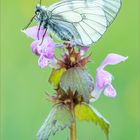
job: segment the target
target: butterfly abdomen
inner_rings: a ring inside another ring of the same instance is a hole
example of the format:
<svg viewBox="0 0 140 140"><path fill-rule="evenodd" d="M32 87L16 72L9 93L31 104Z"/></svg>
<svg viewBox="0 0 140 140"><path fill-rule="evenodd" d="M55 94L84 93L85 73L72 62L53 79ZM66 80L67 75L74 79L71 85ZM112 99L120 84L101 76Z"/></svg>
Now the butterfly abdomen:
<svg viewBox="0 0 140 140"><path fill-rule="evenodd" d="M73 39L73 35L69 29L64 26L60 24L52 23L51 24L50 22L49 27L55 34L56 32L56 34L61 40L65 41L69 41Z"/></svg>

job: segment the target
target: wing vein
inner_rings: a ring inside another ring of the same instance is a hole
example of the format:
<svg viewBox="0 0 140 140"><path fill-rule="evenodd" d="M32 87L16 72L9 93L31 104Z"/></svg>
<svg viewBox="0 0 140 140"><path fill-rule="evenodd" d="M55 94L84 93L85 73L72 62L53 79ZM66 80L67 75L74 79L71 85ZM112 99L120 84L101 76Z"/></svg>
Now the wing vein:
<svg viewBox="0 0 140 140"><path fill-rule="evenodd" d="M100 23L99 22L92 19L87 18L84 20L88 19L86 20L92 21L100 25L105 27L106 29L106 26Z"/></svg>
<svg viewBox="0 0 140 140"><path fill-rule="evenodd" d="M96 32L102 36L102 34L94 28L84 21L83 22Z"/></svg>
<svg viewBox="0 0 140 140"><path fill-rule="evenodd" d="M90 36L85 30L81 24L79 23L80 26L90 39L90 40L94 42Z"/></svg>

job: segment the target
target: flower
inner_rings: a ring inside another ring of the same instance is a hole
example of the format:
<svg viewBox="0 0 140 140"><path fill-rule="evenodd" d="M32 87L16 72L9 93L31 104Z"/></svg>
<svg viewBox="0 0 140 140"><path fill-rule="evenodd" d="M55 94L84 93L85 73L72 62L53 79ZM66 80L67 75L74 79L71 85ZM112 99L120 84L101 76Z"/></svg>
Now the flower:
<svg viewBox="0 0 140 140"><path fill-rule="evenodd" d="M113 53L109 54L98 68L97 67L96 74L96 83L95 88L93 92L91 94L93 98L93 99L90 100L93 101L94 101L98 99L102 91L103 93L104 91L104 95L110 97L114 98L116 95L116 91L112 84L112 80L113 78L112 74L104 70L104 68L108 65L114 65L119 63L128 59L128 57L126 57L116 54Z"/></svg>
<svg viewBox="0 0 140 140"><path fill-rule="evenodd" d="M31 45L32 50L35 55L39 56L38 65L42 68L44 68L54 61L54 54L55 44L50 37L49 37L44 28L42 28L41 26L40 31L38 26L35 26L31 27L23 31L28 37L30 37L36 41L33 41ZM39 34L38 32L39 29Z"/></svg>

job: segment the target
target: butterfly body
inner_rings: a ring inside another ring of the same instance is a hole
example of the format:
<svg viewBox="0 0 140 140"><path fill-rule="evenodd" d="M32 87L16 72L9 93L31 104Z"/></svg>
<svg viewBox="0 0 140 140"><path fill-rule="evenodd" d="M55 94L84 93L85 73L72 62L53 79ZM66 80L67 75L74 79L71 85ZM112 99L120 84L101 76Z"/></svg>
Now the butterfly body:
<svg viewBox="0 0 140 140"><path fill-rule="evenodd" d="M36 16L35 19L39 24L39 25L44 27L46 30L50 30L51 34L52 32L55 33L61 40L65 41L69 41L73 39L73 35L71 31L71 30L64 26L59 23L57 23L52 20L51 19L52 15L50 11L47 11L47 8L44 6L39 6L39 4L36 8L35 12ZM56 16L55 14L56 19L57 18L59 17L60 18L61 18L58 14L57 17Z"/></svg>
<svg viewBox="0 0 140 140"><path fill-rule="evenodd" d="M50 23L48 26L51 33L52 32L56 34L58 38L59 37L61 40L65 41L69 41L73 39L73 35L70 29L67 29L65 26L51 22Z"/></svg>
<svg viewBox="0 0 140 140"><path fill-rule="evenodd" d="M61 0L61 1L52 5L48 7L38 5L36 8L35 13L36 14L35 19L39 24L39 25L44 27L48 32L53 33L60 39L63 41L74 41L76 45L78 45L82 47L88 47L92 44L93 44L99 40L105 32L110 24L112 23L115 18L116 17L121 5L121 1L119 0Z"/></svg>
<svg viewBox="0 0 140 140"><path fill-rule="evenodd" d="M48 23L50 16L48 12L47 13L47 8L44 6L37 5L35 11L35 16L36 14L35 19L41 26L43 26L45 29L48 25Z"/></svg>

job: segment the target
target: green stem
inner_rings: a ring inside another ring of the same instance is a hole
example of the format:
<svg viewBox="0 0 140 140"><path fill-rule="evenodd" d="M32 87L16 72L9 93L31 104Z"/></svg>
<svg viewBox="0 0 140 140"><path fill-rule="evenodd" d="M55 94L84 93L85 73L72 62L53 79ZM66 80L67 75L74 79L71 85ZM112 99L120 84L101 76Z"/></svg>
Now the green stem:
<svg viewBox="0 0 140 140"><path fill-rule="evenodd" d="M76 124L75 115L73 107L71 110L73 114L74 120L74 121L71 126L70 129L70 140L76 140Z"/></svg>
<svg viewBox="0 0 140 140"><path fill-rule="evenodd" d="M76 140L76 122L74 122L71 127L70 130L70 140Z"/></svg>

